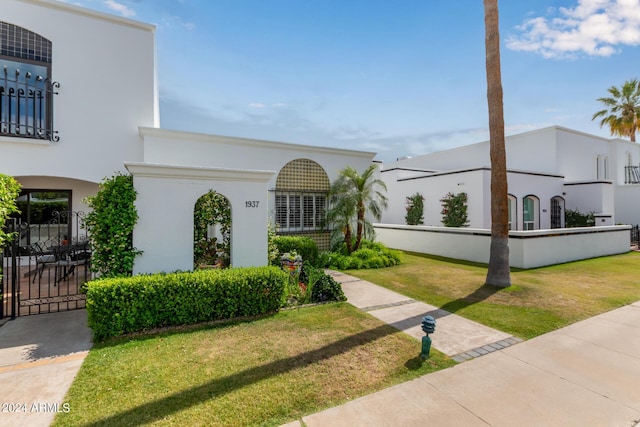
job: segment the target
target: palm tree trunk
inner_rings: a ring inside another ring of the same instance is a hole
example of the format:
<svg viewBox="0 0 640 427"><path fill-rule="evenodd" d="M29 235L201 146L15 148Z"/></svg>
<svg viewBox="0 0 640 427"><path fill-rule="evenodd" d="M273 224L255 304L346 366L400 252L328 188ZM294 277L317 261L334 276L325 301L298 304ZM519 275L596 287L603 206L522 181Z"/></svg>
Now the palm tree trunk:
<svg viewBox="0 0 640 427"><path fill-rule="evenodd" d="M359 249L361 244L364 228L364 220L365 212L364 203L359 202L357 214L357 226L356 241L354 247L354 251Z"/></svg>
<svg viewBox="0 0 640 427"><path fill-rule="evenodd" d="M501 287L507 287L511 285L509 264L508 229L508 197L506 163L503 103L503 94L501 81L498 8L498 0L484 0L486 39L485 37L486 57L487 93L489 116L491 177L491 234L490 257L486 280L486 284Z"/></svg>

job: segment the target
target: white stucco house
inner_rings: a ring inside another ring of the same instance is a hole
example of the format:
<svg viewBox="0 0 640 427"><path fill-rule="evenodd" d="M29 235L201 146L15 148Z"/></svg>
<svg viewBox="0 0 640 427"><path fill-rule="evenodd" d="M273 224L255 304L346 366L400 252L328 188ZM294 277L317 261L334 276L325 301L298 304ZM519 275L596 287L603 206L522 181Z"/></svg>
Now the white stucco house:
<svg viewBox="0 0 640 427"><path fill-rule="evenodd" d="M279 233L303 233L315 238L322 244L328 241L327 233L320 228L330 182L348 165L362 171L370 164L375 153L294 144L172 131L160 128L154 26L50 0L2 0L0 19L0 173L14 176L22 185L20 200L24 218L32 224L48 220L41 209L35 209L42 200L56 200L57 207L75 211L87 210L82 199L96 193L100 181L117 171L132 173L138 194L137 205L139 220L134 235L134 246L144 253L136 259L134 273L193 269L193 209L199 197L211 190L224 195L232 205L231 264L235 266L263 265L267 263L266 222L277 224Z"/></svg>
<svg viewBox="0 0 640 427"><path fill-rule="evenodd" d="M506 137L506 145L510 222L511 230L534 230L564 228L564 213L566 209L595 214L597 226L640 223L640 144L620 139L607 139L561 127L555 126ZM441 226L442 220L440 199L450 192L454 194L465 192L468 197L469 228L486 229L491 227L490 206L490 176L489 141L383 164L381 168L381 177L388 187L389 207L382 219L382 223L405 224L405 198L419 192L424 198L424 224L428 226Z"/></svg>

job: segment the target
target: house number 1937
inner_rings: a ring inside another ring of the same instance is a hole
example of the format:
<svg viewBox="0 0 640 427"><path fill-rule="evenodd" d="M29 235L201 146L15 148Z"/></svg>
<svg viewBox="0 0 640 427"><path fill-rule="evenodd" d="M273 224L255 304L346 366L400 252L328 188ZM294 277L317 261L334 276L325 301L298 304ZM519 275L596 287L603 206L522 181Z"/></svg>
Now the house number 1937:
<svg viewBox="0 0 640 427"><path fill-rule="evenodd" d="M245 207L248 208L257 208L259 205L259 201L246 201L245 203Z"/></svg>

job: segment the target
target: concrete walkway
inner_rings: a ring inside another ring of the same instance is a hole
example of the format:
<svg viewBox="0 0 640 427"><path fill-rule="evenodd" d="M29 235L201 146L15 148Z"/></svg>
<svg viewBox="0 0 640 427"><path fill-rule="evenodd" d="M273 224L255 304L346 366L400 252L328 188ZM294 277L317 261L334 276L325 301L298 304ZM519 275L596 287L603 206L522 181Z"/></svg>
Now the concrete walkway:
<svg viewBox="0 0 640 427"><path fill-rule="evenodd" d="M459 362L476 357L504 348L521 341L520 339L440 309L434 306L420 302L366 281L335 271L327 271L331 276L341 284L349 303L362 310L408 334L419 340L426 334L421 330L421 319L428 314L436 318L436 328L435 333L430 335L433 347Z"/></svg>
<svg viewBox="0 0 640 427"><path fill-rule="evenodd" d="M499 338L498 342L513 343L499 332L483 327L475 329L477 324L450 314L442 313L372 284L338 273L331 273L344 284L343 289L352 304L416 337L425 335L415 325L426 312L438 314L436 333L432 335L434 347L450 355L466 356L473 352L471 359L450 368L363 397L348 403L301 418L306 427L343 426L452 426L562 426L599 427L612 426L629 427L640 425L640 302L600 315L525 342L482 354L477 349L485 349L488 342ZM298 420L286 426L303 426ZM463 333L455 333L459 327Z"/></svg>
<svg viewBox="0 0 640 427"><path fill-rule="evenodd" d="M0 426L42 427L49 426L58 411L74 410L65 405L64 397L70 386L91 346L91 333L88 327L86 309L64 312L20 317L5 324L0 328L0 405Z"/></svg>

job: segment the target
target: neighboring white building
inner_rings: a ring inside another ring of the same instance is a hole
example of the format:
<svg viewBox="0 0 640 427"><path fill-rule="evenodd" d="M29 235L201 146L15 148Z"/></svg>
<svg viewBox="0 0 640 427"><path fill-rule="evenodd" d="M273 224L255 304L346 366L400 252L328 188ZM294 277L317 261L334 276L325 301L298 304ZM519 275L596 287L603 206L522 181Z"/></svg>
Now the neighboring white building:
<svg viewBox="0 0 640 427"><path fill-rule="evenodd" d="M507 171L511 230L526 230L560 228L564 226L564 213L566 209L595 213L597 225L640 224L640 144L620 139L607 139L560 127L555 126L506 137ZM419 192L424 198L424 225L442 226L441 204L439 200L448 193L467 192L469 227L474 228L491 228L489 141L384 164L381 168L381 177L388 187L389 207L382 219L382 223L405 224L405 198Z"/></svg>
<svg viewBox="0 0 640 427"><path fill-rule="evenodd" d="M117 171L132 173L138 194L137 205L139 220L134 233L134 246L144 253L136 259L134 273L193 269L193 209L198 198L213 189L230 200L232 214L231 263L236 266L263 265L267 263L267 221L275 222L280 233L306 234L325 244L329 241L327 232L320 229L320 219L324 214L329 184L346 165L362 171L371 163L374 153L171 131L160 129L156 69L154 26L49 0L3 0L0 21L0 172L13 176L22 184L23 192L19 201L28 222L46 221L46 216L35 206L45 200L54 201L57 209L87 211L82 199L97 192L99 181ZM32 232L30 239L40 239Z"/></svg>

